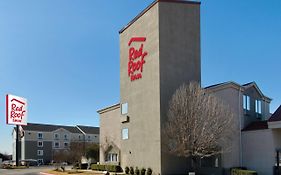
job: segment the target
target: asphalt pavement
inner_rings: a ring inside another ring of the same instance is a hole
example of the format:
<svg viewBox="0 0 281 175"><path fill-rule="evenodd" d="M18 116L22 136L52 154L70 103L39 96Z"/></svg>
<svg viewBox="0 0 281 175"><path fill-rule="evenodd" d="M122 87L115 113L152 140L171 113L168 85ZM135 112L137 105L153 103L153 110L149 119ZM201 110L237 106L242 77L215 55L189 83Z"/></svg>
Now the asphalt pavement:
<svg viewBox="0 0 281 175"><path fill-rule="evenodd" d="M53 169L55 168L52 166L40 166L38 167L31 167L24 169L0 169L0 175L45 175L40 173L46 171Z"/></svg>

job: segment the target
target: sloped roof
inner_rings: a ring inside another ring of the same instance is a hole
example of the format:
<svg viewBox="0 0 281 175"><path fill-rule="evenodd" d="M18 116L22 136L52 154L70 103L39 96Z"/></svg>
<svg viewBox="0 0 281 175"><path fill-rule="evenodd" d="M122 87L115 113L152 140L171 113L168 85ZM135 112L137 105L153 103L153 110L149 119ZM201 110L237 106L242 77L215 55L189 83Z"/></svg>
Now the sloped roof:
<svg viewBox="0 0 281 175"><path fill-rule="evenodd" d="M270 122L281 121L281 104L278 108L272 115L269 119L268 122Z"/></svg>
<svg viewBox="0 0 281 175"><path fill-rule="evenodd" d="M95 127L87 126L77 125L77 127L78 127L86 134L99 134L99 127Z"/></svg>
<svg viewBox="0 0 281 175"><path fill-rule="evenodd" d="M264 95L256 83L257 82L252 81L254 82L251 82L241 85L245 88L254 87L258 92L259 94L265 98L266 98L267 101L271 101L272 99Z"/></svg>
<svg viewBox="0 0 281 175"><path fill-rule="evenodd" d="M254 87L257 91L264 99L265 100L269 102L272 100L272 99L264 95L261 91L257 85L254 81L252 82L251 82L241 85L233 81L229 81L221 83L220 83L208 86L203 89L214 91L212 90L216 90L215 91L220 89L221 88L225 88L229 86L236 87L238 89L242 88L241 89L241 91L243 91L251 87Z"/></svg>
<svg viewBox="0 0 281 175"><path fill-rule="evenodd" d="M228 82L224 82L212 85L206 87L203 89L209 89L218 87L223 86L230 85L231 84L237 86L241 86L239 84L233 81L226 81Z"/></svg>
<svg viewBox="0 0 281 175"><path fill-rule="evenodd" d="M256 121L249 124L249 125L245 127L242 131L250 131L259 130L268 129L268 126L267 121Z"/></svg>
<svg viewBox="0 0 281 175"><path fill-rule="evenodd" d="M33 123L29 123L25 126L22 126L23 130L28 131L36 131L47 132L51 132L56 130L62 128L72 133L81 133L77 127L73 126L56 125L48 124L41 124Z"/></svg>

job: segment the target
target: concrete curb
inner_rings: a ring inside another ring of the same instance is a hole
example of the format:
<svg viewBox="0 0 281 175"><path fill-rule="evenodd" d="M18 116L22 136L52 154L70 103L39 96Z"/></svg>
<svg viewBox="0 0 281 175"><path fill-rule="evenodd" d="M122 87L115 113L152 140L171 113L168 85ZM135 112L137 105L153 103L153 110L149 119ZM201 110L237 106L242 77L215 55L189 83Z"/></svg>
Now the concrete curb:
<svg viewBox="0 0 281 175"><path fill-rule="evenodd" d="M45 172L40 172L40 175L53 175L55 174L43 173Z"/></svg>

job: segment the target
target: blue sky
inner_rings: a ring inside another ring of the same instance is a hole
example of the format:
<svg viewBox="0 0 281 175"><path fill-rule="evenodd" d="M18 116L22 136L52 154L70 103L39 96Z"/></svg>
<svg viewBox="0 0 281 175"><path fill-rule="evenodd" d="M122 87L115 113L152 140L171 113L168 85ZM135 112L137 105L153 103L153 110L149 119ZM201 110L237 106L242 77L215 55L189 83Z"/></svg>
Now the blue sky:
<svg viewBox="0 0 281 175"><path fill-rule="evenodd" d="M17 0L13 1L3 0L0 4L0 94L2 98L0 102L0 130L1 134L0 147L0 152L12 153L12 141L11 136L12 126L5 125L5 94L9 93L27 98L29 102L29 122L73 125L77 124L99 126L99 120L96 110L119 101L119 38L118 31L125 25L153 0L146 0L139 1L125 0L120 1L112 0L103 1L91 0L51 0L45 1L29 0L23 1ZM202 1L201 10L201 39L202 85L206 86L230 80L235 81L241 84L252 81L256 82L264 94L272 98L271 113L281 104L281 80L280 76L281 56L281 1L277 0L266 1L260 0L235 0L230 1L220 0Z"/></svg>

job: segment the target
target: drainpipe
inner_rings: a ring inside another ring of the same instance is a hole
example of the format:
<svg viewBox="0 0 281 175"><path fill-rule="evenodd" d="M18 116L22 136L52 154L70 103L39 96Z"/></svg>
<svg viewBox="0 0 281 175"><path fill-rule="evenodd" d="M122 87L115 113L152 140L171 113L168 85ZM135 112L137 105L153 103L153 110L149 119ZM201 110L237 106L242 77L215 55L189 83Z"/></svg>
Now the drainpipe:
<svg viewBox="0 0 281 175"><path fill-rule="evenodd" d="M241 132L242 128L242 120L243 114L242 112L242 116L240 116L241 114L241 85L239 88L239 94L238 107L239 123L240 127L239 125L240 140L239 138L240 146L240 167L242 167L242 130Z"/></svg>

